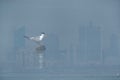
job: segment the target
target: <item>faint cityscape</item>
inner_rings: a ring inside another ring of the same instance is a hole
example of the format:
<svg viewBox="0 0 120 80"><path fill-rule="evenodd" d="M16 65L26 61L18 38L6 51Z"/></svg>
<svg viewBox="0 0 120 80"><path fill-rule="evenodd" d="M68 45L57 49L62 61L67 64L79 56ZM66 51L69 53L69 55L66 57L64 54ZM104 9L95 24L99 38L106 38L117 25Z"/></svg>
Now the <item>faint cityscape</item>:
<svg viewBox="0 0 120 80"><path fill-rule="evenodd" d="M0 80L27 80L25 79L32 80L120 80L120 5L119 0L0 0L0 31L1 35L0 44ZM37 36L41 34L41 32L45 32L47 35L42 42L46 49L45 50L43 55L38 55L40 51L40 46L30 40L24 39L24 36Z"/></svg>
<svg viewBox="0 0 120 80"><path fill-rule="evenodd" d="M68 49L60 50L59 47L59 38L57 34L49 34L45 40L44 39L44 44L45 44L47 49L45 53L45 57L44 57L46 68L58 67L73 66L80 66L101 65L120 65L119 60L119 56L120 56L119 52L118 37L117 35L113 34L110 39L110 45L109 49L104 50L102 45L104 40L102 36L102 28L100 27L98 27L90 25L88 26L82 26L78 27L79 35L79 42L78 46L71 43ZM38 62L37 55L33 53L35 53L33 46L30 48L33 48L33 49L27 49L26 45L27 45L25 40L23 37L26 33L26 27L24 26L16 30L15 31L14 40L15 44L14 49L15 47L13 55L15 55L13 59L15 59L16 63L15 62L16 67L25 68L29 67L33 68L37 68L38 65L37 60Z"/></svg>

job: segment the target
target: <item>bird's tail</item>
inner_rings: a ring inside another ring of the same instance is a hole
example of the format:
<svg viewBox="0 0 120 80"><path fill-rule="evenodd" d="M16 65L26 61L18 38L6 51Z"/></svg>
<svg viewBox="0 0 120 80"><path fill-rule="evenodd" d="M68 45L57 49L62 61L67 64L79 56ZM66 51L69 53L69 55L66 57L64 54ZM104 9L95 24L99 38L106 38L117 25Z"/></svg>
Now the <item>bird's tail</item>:
<svg viewBox="0 0 120 80"><path fill-rule="evenodd" d="M27 36L24 36L24 38L31 39Z"/></svg>

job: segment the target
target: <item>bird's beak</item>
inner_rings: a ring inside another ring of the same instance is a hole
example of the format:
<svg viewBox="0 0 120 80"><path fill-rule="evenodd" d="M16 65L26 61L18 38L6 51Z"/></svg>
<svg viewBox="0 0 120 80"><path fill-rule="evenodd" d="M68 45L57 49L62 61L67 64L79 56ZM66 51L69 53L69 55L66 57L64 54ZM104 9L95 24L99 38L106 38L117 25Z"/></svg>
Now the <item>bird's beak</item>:
<svg viewBox="0 0 120 80"><path fill-rule="evenodd" d="M47 37L47 35L44 36Z"/></svg>

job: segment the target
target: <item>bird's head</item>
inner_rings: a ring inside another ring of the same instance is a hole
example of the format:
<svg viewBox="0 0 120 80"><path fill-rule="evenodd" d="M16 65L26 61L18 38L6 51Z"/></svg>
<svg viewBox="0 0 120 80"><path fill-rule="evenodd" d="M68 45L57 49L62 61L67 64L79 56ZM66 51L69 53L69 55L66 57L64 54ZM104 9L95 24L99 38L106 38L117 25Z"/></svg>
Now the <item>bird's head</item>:
<svg viewBox="0 0 120 80"><path fill-rule="evenodd" d="M41 32L41 36L42 34L45 38L46 36L47 35L43 32Z"/></svg>
<svg viewBox="0 0 120 80"><path fill-rule="evenodd" d="M45 35L44 31L43 33L42 31L41 34Z"/></svg>

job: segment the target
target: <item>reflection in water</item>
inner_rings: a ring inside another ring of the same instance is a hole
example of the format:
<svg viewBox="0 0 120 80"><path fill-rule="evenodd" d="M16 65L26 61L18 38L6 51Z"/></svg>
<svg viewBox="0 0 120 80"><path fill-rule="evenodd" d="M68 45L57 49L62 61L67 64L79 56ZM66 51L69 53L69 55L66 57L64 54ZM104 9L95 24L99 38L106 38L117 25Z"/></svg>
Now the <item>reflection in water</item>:
<svg viewBox="0 0 120 80"><path fill-rule="evenodd" d="M44 58L43 54L38 54L39 56L39 68L42 69L44 65L43 56Z"/></svg>
<svg viewBox="0 0 120 80"><path fill-rule="evenodd" d="M44 54L46 49L44 45L39 45L41 46L36 47L36 51L38 55L38 57L39 59L38 58L39 64L39 68L42 69L44 65Z"/></svg>

